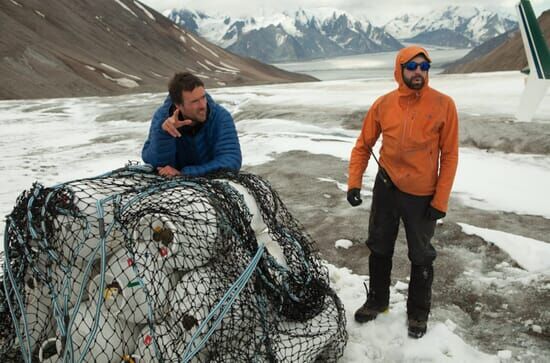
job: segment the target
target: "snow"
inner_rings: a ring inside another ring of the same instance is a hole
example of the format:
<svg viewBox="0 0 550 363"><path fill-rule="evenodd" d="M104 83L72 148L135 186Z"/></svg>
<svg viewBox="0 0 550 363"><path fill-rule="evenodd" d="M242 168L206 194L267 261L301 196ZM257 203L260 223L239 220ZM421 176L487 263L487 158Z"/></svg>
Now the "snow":
<svg viewBox="0 0 550 363"><path fill-rule="evenodd" d="M409 15L404 15L391 20L383 27L385 31L393 36L398 39L404 39L409 38L414 36L411 30L415 25L421 18L420 16L412 14L407 14Z"/></svg>
<svg viewBox="0 0 550 363"><path fill-rule="evenodd" d="M119 85L126 88L132 88L139 87L139 84L135 81L131 79L122 77L123 78L114 78L104 73L102 73L103 77L107 79L117 83Z"/></svg>
<svg viewBox="0 0 550 363"><path fill-rule="evenodd" d="M287 35L280 34L276 34L276 43L279 48L285 42L287 38Z"/></svg>
<svg viewBox="0 0 550 363"><path fill-rule="evenodd" d="M440 29L451 29L472 38L476 42L482 42L490 28L497 32L497 34L501 34L507 31L504 26L505 19L515 21L515 17L499 12L492 11L487 9L470 6L446 6L431 11L427 14L421 15L406 15L400 16L388 22L384 27L384 29L398 39L405 39L413 37L425 31L432 31ZM499 19L488 24L488 20L495 15Z"/></svg>
<svg viewBox="0 0 550 363"><path fill-rule="evenodd" d="M211 70L210 68L199 61L196 61L196 63L208 71L212 71Z"/></svg>
<svg viewBox="0 0 550 363"><path fill-rule="evenodd" d="M134 1L134 4L144 12L151 20L156 21L156 18L141 4L138 1Z"/></svg>
<svg viewBox="0 0 550 363"><path fill-rule="evenodd" d="M4 142L0 144L2 179L0 183L0 215L9 214L18 194L37 180L48 186L61 182L96 175L119 167L129 160L139 160L141 147L146 136L151 115L165 97L165 93L107 97L75 98L0 102L0 123ZM363 304L365 297L363 282L367 277L354 274L349 269L328 265L331 283L346 307L347 326L349 342L341 362L432 361L490 362L508 358L483 353L460 338L468 328L465 322L448 316L430 321L427 334L422 340L408 339L406 329L406 305L407 281L396 281L391 288L390 311L369 324L361 325L352 320L354 311ZM459 168L453 194L454 201L475 208L534 215L550 218L550 210L545 196L550 180L550 157L546 155L525 155L485 151L473 148L461 148ZM379 95L394 88L395 84L391 77L377 79L209 89L213 97L237 116L240 109L309 109L334 110L350 112L367 109ZM270 162L283 152L297 150L332 156L346 162L359 131L342 128L340 119L311 121L281 117L264 119L249 113L245 119L240 119L237 124L246 167ZM506 252L522 269L504 260L489 271L469 267L459 276L481 292L490 287L506 291L513 285L548 287L550 253L547 242L461 223L464 232L477 235ZM443 90L454 98L462 114L480 114L487 118L514 114L523 86L523 79L519 72L501 72L487 74L454 76L434 75L430 82L435 88ZM336 198L344 198L346 170L342 170L339 181L321 174L317 179L319 183L330 183ZM370 165L363 181L362 196L370 196L376 168ZM537 122L550 122L550 95L547 95L538 112ZM543 328L530 322L525 329L541 335ZM349 243L335 241L334 248L342 248ZM227 63L219 62L225 69L237 69ZM109 66L113 72L123 73Z"/></svg>
<svg viewBox="0 0 550 363"><path fill-rule="evenodd" d="M139 18L137 14L133 11L120 0L113 0L116 2L122 7L129 12L134 16L137 18Z"/></svg>
<svg viewBox="0 0 550 363"><path fill-rule="evenodd" d="M464 233L478 236L484 240L495 245L508 254L523 268L530 272L542 272L550 275L550 243L500 231L477 227L463 223L459 223Z"/></svg>
<svg viewBox="0 0 550 363"><path fill-rule="evenodd" d="M364 303L365 297L364 281L368 281L368 277L354 274L347 268L338 268L329 264L325 264L329 270L331 286L337 293L346 308L347 330L350 337L343 356L338 362L345 363L384 362L422 361L437 362L498 362L497 357L483 353L470 346L452 331L456 328L456 323L429 322L427 334L419 340L408 338L406 326L406 296L392 287L391 291L389 312L379 315L377 319L367 324L360 324L355 322L353 317L354 311Z"/></svg>
<svg viewBox="0 0 550 363"><path fill-rule="evenodd" d="M180 35L179 39L185 44L186 44L186 40L184 36L182 35Z"/></svg>
<svg viewBox="0 0 550 363"><path fill-rule="evenodd" d="M207 59L204 59L204 62L214 68L224 73L235 73L239 72L232 69L226 68L222 66L217 65L213 63Z"/></svg>
<svg viewBox="0 0 550 363"><path fill-rule="evenodd" d="M316 178L320 181L323 182L327 182L335 184L340 191L342 191L346 192L347 190L347 185L343 183L340 183L333 179L329 178ZM363 193L363 189L361 192Z"/></svg>
<svg viewBox="0 0 550 363"><path fill-rule="evenodd" d="M335 248L349 249L349 248L353 246L353 242L349 240L344 239L340 239L335 242Z"/></svg>
<svg viewBox="0 0 550 363"><path fill-rule="evenodd" d="M104 63L100 63L100 65L104 67L107 70L121 74L126 76L134 80L140 81L142 80L140 77L126 73L123 72L114 67Z"/></svg>
<svg viewBox="0 0 550 363"><path fill-rule="evenodd" d="M16 5L17 6L22 7L22 5L14 0L10 0L12 4Z"/></svg>
<svg viewBox="0 0 550 363"><path fill-rule="evenodd" d="M41 12L37 10L34 10L35 13L41 17L44 18L46 17L45 14L44 14Z"/></svg>
<svg viewBox="0 0 550 363"><path fill-rule="evenodd" d="M498 351L498 357L501 359L510 359L512 356L512 352L508 350L500 350L502 351Z"/></svg>
<svg viewBox="0 0 550 363"><path fill-rule="evenodd" d="M194 37L189 34L187 34L190 39L206 50L216 57L219 58L219 55L194 38Z"/></svg>
<svg viewBox="0 0 550 363"><path fill-rule="evenodd" d="M234 71L239 72L240 72L240 69L231 65L228 64L221 61L220 60L220 64L225 67Z"/></svg>
<svg viewBox="0 0 550 363"><path fill-rule="evenodd" d="M306 25L313 20L317 27L323 34L322 25L342 15L348 17L348 26L354 32L357 23L358 29L366 29L372 24L363 16L356 17L342 10L327 7L300 9L294 12L288 12L276 13L266 16L260 16L236 18L228 18L231 20L226 24L227 15L223 15L199 16L197 11L187 8L179 10L175 9L169 10L164 13L167 15L173 14L172 19L176 22L180 21L180 16L177 11L186 11L191 13L198 27L198 31L201 36L216 44L221 47L226 48L233 44L238 39L235 36L229 39L224 37L236 22L243 22L242 32L246 33L271 26L279 26L285 31L286 35L279 35L276 42L279 46L285 42L285 36L302 37L303 35L296 24Z"/></svg>
<svg viewBox="0 0 550 363"><path fill-rule="evenodd" d="M546 195L547 185L550 185L550 160L549 156L482 151L475 148L461 147L459 166L452 195L466 205L479 209L537 215L550 219L550 204L540 195ZM270 161L278 154L294 150L302 150L315 154L331 155L347 161L358 132L336 127L317 126L284 119L268 119L254 120L246 119L236 124L241 136L246 165L256 165ZM372 80L365 83L360 81L347 81L323 82L313 87L309 84L296 84L291 87L281 86L247 87L247 94L243 100L241 91L235 98L234 93L238 89L226 88L218 92L221 99L231 102L276 106L297 107L304 105L353 109L370 104L383 92L392 89L394 82L382 80ZM519 72L501 72L488 75L478 75L476 85L476 92L471 91L471 82L475 75L445 76L434 76L431 81L436 89L443 89L452 95L462 112L475 109L485 114L514 114L521 92L522 78ZM550 102L544 102L539 110L540 114L550 115ZM368 167L367 176L373 176L377 169ZM490 91L491 84L497 87Z"/></svg>

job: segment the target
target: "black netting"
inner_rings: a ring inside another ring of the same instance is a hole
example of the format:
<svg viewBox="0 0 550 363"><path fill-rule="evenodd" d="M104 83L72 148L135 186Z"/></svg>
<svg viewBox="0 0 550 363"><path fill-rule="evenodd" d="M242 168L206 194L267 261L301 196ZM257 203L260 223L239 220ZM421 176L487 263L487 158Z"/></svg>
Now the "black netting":
<svg viewBox="0 0 550 363"><path fill-rule="evenodd" d="M130 166L96 178L79 180L48 188L36 184L20 196L13 211L6 219L3 288L0 309L0 361L93 362L334 362L341 356L347 339L343 306L329 286L327 270L320 261L311 238L288 211L277 194L265 180L252 174L219 173L205 178L180 178L169 180L157 176L138 166Z"/></svg>

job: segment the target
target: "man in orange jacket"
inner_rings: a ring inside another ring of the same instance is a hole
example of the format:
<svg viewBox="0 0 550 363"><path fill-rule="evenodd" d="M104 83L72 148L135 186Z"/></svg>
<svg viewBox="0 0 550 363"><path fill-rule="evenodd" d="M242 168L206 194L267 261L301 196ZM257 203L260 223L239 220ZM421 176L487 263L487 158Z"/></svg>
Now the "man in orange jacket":
<svg viewBox="0 0 550 363"><path fill-rule="evenodd" d="M369 288L366 303L354 313L356 321L365 322L375 319L378 313L388 310L389 292L392 258L400 220L404 223L409 252L408 256L412 264L407 303L409 337L420 338L425 334L431 303L431 287L433 279L433 262L437 254L430 241L434 234L437 219L443 218L446 214L448 202L458 163L458 123L456 107L451 98L429 87L428 77L431 60L426 50L415 45L400 50L396 58L394 76L399 85L397 89L377 99L369 110L363 122L362 130L352 151L350 160L347 198L352 207L361 204L360 191L364 174L375 143L382 133L382 143L380 152L379 169L374 185L367 243L370 250L369 263Z"/></svg>

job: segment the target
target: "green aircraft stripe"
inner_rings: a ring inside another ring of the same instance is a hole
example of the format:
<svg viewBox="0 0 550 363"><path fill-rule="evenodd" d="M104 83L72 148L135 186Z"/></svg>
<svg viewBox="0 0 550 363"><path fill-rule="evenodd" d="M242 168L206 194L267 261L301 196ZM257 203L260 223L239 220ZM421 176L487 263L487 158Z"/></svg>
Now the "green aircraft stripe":
<svg viewBox="0 0 550 363"><path fill-rule="evenodd" d="M520 14L526 27L527 38L531 49L531 53L534 60L536 70L539 78L543 78L550 79L550 53L544 37L542 33L535 15L529 0L521 0L520 5Z"/></svg>

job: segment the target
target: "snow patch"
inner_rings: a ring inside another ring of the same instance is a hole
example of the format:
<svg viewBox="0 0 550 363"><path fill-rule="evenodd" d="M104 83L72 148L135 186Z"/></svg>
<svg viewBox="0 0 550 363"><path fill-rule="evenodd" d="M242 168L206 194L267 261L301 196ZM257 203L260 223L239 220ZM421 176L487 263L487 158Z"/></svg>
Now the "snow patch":
<svg viewBox="0 0 550 363"><path fill-rule="evenodd" d="M132 88L139 87L139 85L136 81L126 78L113 78L108 75L104 73L101 74L105 77L103 78L105 78L114 82L115 82L122 87L128 88Z"/></svg>
<svg viewBox="0 0 550 363"><path fill-rule="evenodd" d="M12 4L16 5L17 6L21 7L23 6L19 3L13 0L10 0Z"/></svg>
<svg viewBox="0 0 550 363"><path fill-rule="evenodd" d="M110 71L118 73L126 76L132 79L137 81L141 81L142 80L140 77L123 72L114 67L104 63L100 63L101 66Z"/></svg>
<svg viewBox="0 0 550 363"><path fill-rule="evenodd" d="M500 231L477 227L463 223L457 223L461 227L464 233L477 236L488 242L492 243L508 254L524 269L531 272L545 272L550 274L550 243Z"/></svg>
<svg viewBox="0 0 550 363"><path fill-rule="evenodd" d="M326 263L329 272L330 284L342 301L346 309L347 330L349 337L343 356L338 362L345 363L386 362L411 362L415 361L442 362L498 362L498 358L479 351L466 343L457 335L453 332L454 328L446 323L431 320L428 325L427 334L420 340L408 338L406 326L406 295L391 287L389 312L379 315L377 319L367 324L355 323L353 315L355 310L365 302L365 290L362 282L368 281L368 277L354 274L348 268L338 268L330 264Z"/></svg>
<svg viewBox="0 0 550 363"><path fill-rule="evenodd" d="M120 0L113 0L116 2L122 7L129 12L134 16L137 18L139 18L137 14L133 11Z"/></svg>
<svg viewBox="0 0 550 363"><path fill-rule="evenodd" d="M35 13L41 17L44 18L46 17L45 14L44 14L41 12L37 10L34 10Z"/></svg>
<svg viewBox="0 0 550 363"><path fill-rule="evenodd" d="M204 62L212 67L217 69L222 72L227 73L237 73L240 71L236 71L232 69L227 68L217 65L213 63L207 59L205 59Z"/></svg>
<svg viewBox="0 0 550 363"><path fill-rule="evenodd" d="M97 69L89 65L85 65L85 68L91 71L95 71Z"/></svg>
<svg viewBox="0 0 550 363"><path fill-rule="evenodd" d="M408 284L405 283L401 281L397 281L395 285L394 286L395 289L399 291L404 291L408 290Z"/></svg>
<svg viewBox="0 0 550 363"><path fill-rule="evenodd" d="M348 249L353 246L353 242L349 240L344 239L340 239L335 242L335 248L339 248Z"/></svg>
<svg viewBox="0 0 550 363"><path fill-rule="evenodd" d="M276 43L278 47L282 46L286 40L287 39L287 35L285 34L277 34L276 37Z"/></svg>
<svg viewBox="0 0 550 363"><path fill-rule="evenodd" d="M134 1L134 4L144 12L151 20L156 21L156 18L142 5L137 1Z"/></svg>
<svg viewBox="0 0 550 363"><path fill-rule="evenodd" d="M229 69L233 70L237 72L240 72L240 69L230 65L222 61L219 61L220 65L221 65Z"/></svg>
<svg viewBox="0 0 550 363"><path fill-rule="evenodd" d="M180 35L179 39L185 44L186 44L186 40L184 36L182 35Z"/></svg>
<svg viewBox="0 0 550 363"><path fill-rule="evenodd" d="M211 70L210 68L199 61L196 61L196 63L208 71L212 71Z"/></svg>
<svg viewBox="0 0 550 363"><path fill-rule="evenodd" d="M206 50L216 57L219 58L219 55L207 47L197 40L192 36L189 34L188 33L188 37L193 41Z"/></svg>

